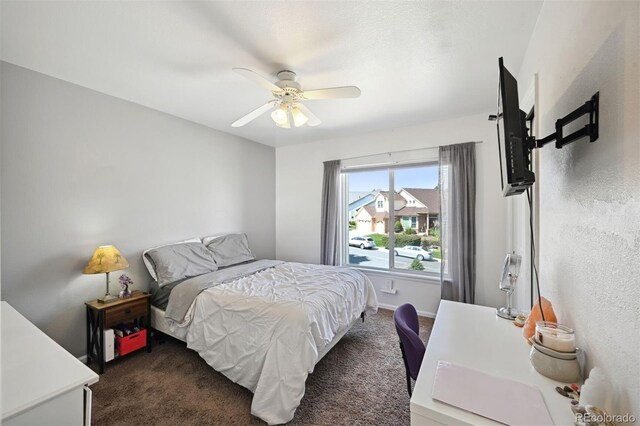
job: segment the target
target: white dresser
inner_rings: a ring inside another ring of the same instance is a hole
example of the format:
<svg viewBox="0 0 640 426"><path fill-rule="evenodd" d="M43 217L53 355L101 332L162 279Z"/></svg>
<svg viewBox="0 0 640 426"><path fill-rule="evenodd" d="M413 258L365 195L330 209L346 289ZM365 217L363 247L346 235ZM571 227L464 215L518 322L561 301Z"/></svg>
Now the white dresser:
<svg viewBox="0 0 640 426"><path fill-rule="evenodd" d="M432 392L438 361L448 361L475 370L535 386L540 390L555 425L572 425L574 421L569 399L560 395L555 391L555 387L562 385L537 373L531 365L529 359L530 347L523 338L522 329L514 326L511 322L497 317L493 308L465 304L447 301L441 301L427 348L414 389L410 405L412 426L445 424L450 425L473 425L498 424L488 419L432 399Z"/></svg>
<svg viewBox="0 0 640 426"><path fill-rule="evenodd" d="M0 342L1 346L1 424L6 425L77 425L90 424L91 392L87 386L98 381L98 375L52 340L7 303L3 301L0 306L1 328Z"/></svg>

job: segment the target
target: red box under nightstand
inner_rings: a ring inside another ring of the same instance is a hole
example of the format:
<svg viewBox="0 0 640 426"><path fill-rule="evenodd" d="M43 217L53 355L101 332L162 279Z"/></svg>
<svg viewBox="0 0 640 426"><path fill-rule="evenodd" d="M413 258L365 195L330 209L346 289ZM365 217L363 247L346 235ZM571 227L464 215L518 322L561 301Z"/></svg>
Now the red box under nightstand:
<svg viewBox="0 0 640 426"><path fill-rule="evenodd" d="M146 345L147 329L143 329L138 332L125 336L121 337L116 335L116 348L118 351L120 356L125 355L134 351L145 347Z"/></svg>

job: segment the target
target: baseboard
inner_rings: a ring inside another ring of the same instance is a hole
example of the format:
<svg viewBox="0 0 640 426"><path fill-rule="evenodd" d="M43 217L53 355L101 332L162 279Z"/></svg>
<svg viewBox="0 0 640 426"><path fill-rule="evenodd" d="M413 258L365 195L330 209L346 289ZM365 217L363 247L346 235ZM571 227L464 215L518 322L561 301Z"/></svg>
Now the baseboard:
<svg viewBox="0 0 640 426"><path fill-rule="evenodd" d="M417 310L418 315L424 317L433 318L437 317L435 313L425 311ZM381 303L377 303L380 308L388 309L394 311L398 306L387 304Z"/></svg>
<svg viewBox="0 0 640 426"><path fill-rule="evenodd" d="M76 358L84 364L88 363L87 362L87 355L84 355Z"/></svg>

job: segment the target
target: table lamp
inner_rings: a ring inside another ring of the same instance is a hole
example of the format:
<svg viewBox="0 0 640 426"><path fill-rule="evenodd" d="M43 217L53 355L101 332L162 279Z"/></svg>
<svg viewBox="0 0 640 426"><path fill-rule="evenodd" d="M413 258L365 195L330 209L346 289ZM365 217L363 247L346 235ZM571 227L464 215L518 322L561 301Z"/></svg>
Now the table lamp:
<svg viewBox="0 0 640 426"><path fill-rule="evenodd" d="M109 273L115 271L124 269L129 267L128 261L124 258L115 246L110 245L108 246L101 246L96 249L93 254L87 265L83 270L83 274L93 274L106 273L106 293L103 297L98 299L99 302L104 303L112 302L118 300L118 296L114 296L109 293Z"/></svg>

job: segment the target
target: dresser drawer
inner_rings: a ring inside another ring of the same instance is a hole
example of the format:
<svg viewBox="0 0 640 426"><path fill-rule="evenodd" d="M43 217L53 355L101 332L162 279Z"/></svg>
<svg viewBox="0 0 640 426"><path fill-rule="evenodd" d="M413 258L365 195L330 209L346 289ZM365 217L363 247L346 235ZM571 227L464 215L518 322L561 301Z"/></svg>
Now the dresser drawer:
<svg viewBox="0 0 640 426"><path fill-rule="evenodd" d="M142 299L140 300L111 308L106 309L105 314L105 327L109 328L123 322L146 316L148 312L148 305L147 299Z"/></svg>

